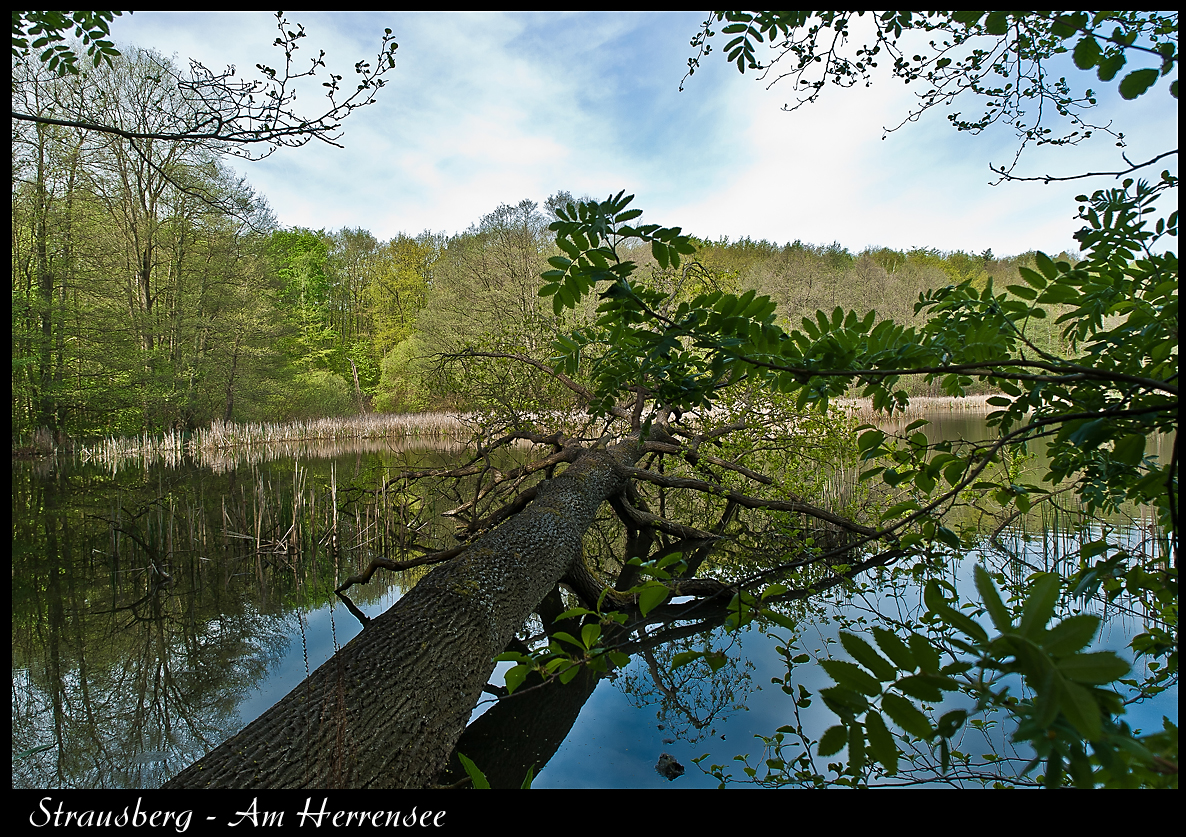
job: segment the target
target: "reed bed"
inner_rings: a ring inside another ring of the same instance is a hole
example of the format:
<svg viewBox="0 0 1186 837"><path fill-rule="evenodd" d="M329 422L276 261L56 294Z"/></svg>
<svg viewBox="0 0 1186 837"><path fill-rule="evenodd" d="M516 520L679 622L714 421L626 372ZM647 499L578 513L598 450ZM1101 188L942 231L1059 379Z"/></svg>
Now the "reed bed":
<svg viewBox="0 0 1186 837"><path fill-rule="evenodd" d="M475 415L437 412L409 414L370 414L341 418L326 418L285 423L241 423L214 421L210 426L188 434L177 431L107 438L91 444L75 446L73 452L78 462L102 464L114 472L127 467L146 467L157 462L173 468L188 460L221 473L242 465L293 457L323 458L353 453L371 453L416 447L417 440L434 447L465 444L482 421ZM984 414L992 409L987 403L988 395L973 395L965 398L915 397L905 412L890 417L873 411L870 399L837 399L833 404L851 411L855 419L881 424L913 419L920 415L948 412ZM548 414L519 417L524 422L580 434L589 419L582 414Z"/></svg>
<svg viewBox="0 0 1186 837"><path fill-rule="evenodd" d="M997 408L987 403L992 394L978 394L958 398L947 396L912 396L906 409L900 412L896 410L893 416L894 421L901 416L912 421L920 416L944 413L987 414ZM873 409L871 398L845 398L833 400L832 404L852 411L852 415L859 420L879 424L884 423L889 417L885 412L878 412Z"/></svg>
<svg viewBox="0 0 1186 837"><path fill-rule="evenodd" d="M217 421L190 434L173 431L129 437L111 437L89 445L78 445L73 452L79 462L100 464L116 472L122 468L160 463L173 468L188 460L219 472L239 466L292 457L324 458L351 453L378 452L415 447L417 442L434 448L450 442L461 445L471 432L472 425L467 416L442 413L372 414L343 418L329 418L287 423L238 423Z"/></svg>

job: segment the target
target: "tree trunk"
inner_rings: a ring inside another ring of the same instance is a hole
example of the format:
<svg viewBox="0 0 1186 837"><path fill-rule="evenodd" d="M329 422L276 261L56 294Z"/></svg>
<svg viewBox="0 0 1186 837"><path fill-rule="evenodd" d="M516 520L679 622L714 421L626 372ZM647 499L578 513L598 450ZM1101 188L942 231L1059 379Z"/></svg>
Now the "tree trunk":
<svg viewBox="0 0 1186 837"><path fill-rule="evenodd" d="M364 415L366 411L364 398L361 392L357 366L351 358L349 361L352 368L353 379L359 411L359 415Z"/></svg>
<svg viewBox="0 0 1186 837"><path fill-rule="evenodd" d="M610 448L586 451L564 473L542 486L532 505L479 540L458 557L436 569L289 694L236 735L166 783L167 788L223 787L228 788L416 788L430 784L445 765L493 669L493 657L502 652L525 619L581 555L581 540L603 501L622 491L625 483L618 466L635 462L641 448L633 440Z"/></svg>

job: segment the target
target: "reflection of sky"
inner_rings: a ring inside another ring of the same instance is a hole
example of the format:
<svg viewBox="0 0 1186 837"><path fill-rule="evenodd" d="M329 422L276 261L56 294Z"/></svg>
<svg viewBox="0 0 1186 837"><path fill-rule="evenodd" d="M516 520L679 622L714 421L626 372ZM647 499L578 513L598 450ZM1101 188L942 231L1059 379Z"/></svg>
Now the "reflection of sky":
<svg viewBox="0 0 1186 837"><path fill-rule="evenodd" d="M712 725L715 731L689 743L694 736L678 734L674 711L659 721L657 695L641 708L639 694L625 695L619 687L629 677L642 689L651 681L644 661L635 658L617 684L604 680L587 702L566 741L548 764L536 773L536 787L716 787L716 781L691 761L708 752L701 765L721 764L736 777L744 776L735 755L748 753L751 765L760 769L764 760L757 735L771 736L780 726L794 721L793 703L771 679L784 677L785 669L773 638L751 629L743 634L741 644L751 663L749 691L742 698L745 709L717 712ZM260 684L246 688L237 712L245 725L293 689L306 675L305 652L311 672L362 630L359 622L337 602L303 613L304 640L297 615L288 613L277 626L276 659ZM848 657L835 643L840 626L839 614L849 619L864 617L867 623L854 631L867 637L878 611L899 619L917 607L918 590L897 603L884 594L884 586L870 577L873 592L866 593L867 601L842 606L817 601L829 617L804 622L797 647L815 657L830 652L840 660ZM837 721L817 695L832 682L813 661L795 667L794 682L812 692L813 704L801 714L807 735L814 740ZM1129 638L1140 630L1141 620L1110 605L1106 621L1092 649L1111 649L1130 659ZM1162 714L1177 720L1177 687L1150 701L1130 708L1124 720L1147 735L1161 729ZM1003 560L997 555L973 553L954 577L964 601L978 601L970 570L977 559L999 564ZM356 601L368 616L375 617L396 602L400 587L395 584L369 602ZM670 782L655 771L655 763L665 751L685 766L685 775ZM972 438L984 437L983 419L959 416L940 429L949 437L957 424ZM1036 537L1029 563L1046 569L1041 547L1054 554L1054 536ZM989 750L969 733L965 750L976 756ZM949 696L942 710L968 705L966 697ZM997 752L1003 752L1004 731L996 731ZM826 772L828 759L816 759L818 771ZM218 635L218 622L209 626L210 637ZM1065 542L1056 553L1063 555L1072 547ZM488 700L479 706L476 715L490 706ZM491 678L501 683L502 670ZM373 583L388 583L380 575Z"/></svg>
<svg viewBox="0 0 1186 837"><path fill-rule="evenodd" d="M678 719L674 711L658 719L658 695L641 708L618 687L627 678L619 676L617 684L604 678L583 708L568 737L546 766L536 771L534 788L715 788L718 781L691 761L708 752L701 767L721 764L737 778L745 778L737 754L749 754L749 764L764 774L761 735L772 736L779 726L794 722L793 703L771 679L785 676L783 660L775 649L783 640L751 628L741 635L740 645L751 664L751 685L741 710L717 712L711 732L691 743L677 732ZM917 607L917 589L912 602L909 590L900 602L872 591L851 605L824 608L829 616L804 619L797 648L818 657L829 652L837 659L848 659L836 641L844 619L865 618L866 626L847 629L871 639L868 629L878 609L895 618ZM300 627L295 617L288 617L289 648L261 685L238 707L244 725L274 704L306 676ZM360 623L342 606L324 606L303 616L310 672L361 631ZM794 684L812 692L812 705L800 713L806 734L815 741L837 720L817 695L833 682L816 663L807 663L795 667ZM1163 714L1177 721L1177 687L1130 709L1124 720L1146 734L1161 730ZM1128 659L1127 642L1140 628L1140 619L1111 608L1093 650L1113 649ZM955 577L963 599L978 601L970 572L975 562L985 557L972 552ZM662 752L671 754L685 769L685 774L671 782L656 772L655 766ZM400 592L394 585L380 598L358 606L371 618L393 605ZM964 739L956 746L975 756L990 750L981 734L965 726ZM635 656L625 673L643 690L651 683L645 661ZM1010 725L1006 722L993 733L993 750L1004 755L1011 751L1005 737ZM971 704L960 694L950 694L934 715ZM490 679L498 683L511 663L505 663ZM816 758L816 770L827 775L827 759ZM474 717L490 707L488 700L479 705Z"/></svg>
<svg viewBox="0 0 1186 837"><path fill-rule="evenodd" d="M251 722L283 697L361 631L362 625L346 608L336 601L332 604L325 605L309 613L289 613L288 618L288 645L273 668L237 708L244 726ZM367 603L355 602L359 609L369 617L374 618L392 606L401 594L400 587L391 585L384 594ZM303 644L299 619L303 619L305 640ZM308 668L306 672L303 647L307 648Z"/></svg>
<svg viewBox="0 0 1186 837"><path fill-rule="evenodd" d="M755 748L754 734L770 734L787 721L785 695L769 680L784 673L775 650L776 640L752 630L745 633L744 645L755 667L750 673L757 688L750 693L745 711L719 714L712 727L716 732L693 743L677 738L670 714L664 721L666 728L659 731L655 705L638 708L612 683L603 679L583 709L567 739L533 783L536 788L716 788L717 781L697 768L691 760L707 752L711 755L702 763L706 767L714 763L736 764L732 756ZM685 775L669 781L654 769L661 753L670 753L685 769ZM635 656L630 664L641 679L649 680L645 663ZM676 737L674 744L662 742Z"/></svg>
<svg viewBox="0 0 1186 837"><path fill-rule="evenodd" d="M785 668L775 648L783 641L750 628L740 642L754 667L751 673L756 689L747 696L744 710L718 714L714 734L692 744L678 738L670 727L659 731L654 706L637 709L614 684L603 680L584 708L567 740L534 782L539 788L594 787L618 788L717 787L716 779L697 768L691 759L710 753L700 766L723 765L734 777L744 779L743 764L733 759L737 754L749 754L749 764L764 774L762 742L754 736L770 736L782 725L794 722L793 703L771 679L785 676ZM876 623L863 602L835 609L832 616L804 622L797 648L815 655L829 647L835 659L849 659L836 642L841 625L838 614L854 620L863 615L869 625L847 629L872 640L867 626ZM794 685L805 687L813 696L811 706L800 713L806 735L815 741L837 720L817 695L833 682L817 664L808 663L795 667ZM1163 714L1177 721L1177 686L1154 699L1131 707L1123 720L1147 734L1161 730ZM1004 715L998 715L1001 724L987 737L967 724L955 746L977 759L982 753L1015 754L1005 737L1013 728ZM1128 659L1127 642L1141 627L1140 620L1112 610L1091 650L1115 650ZM657 773L654 766L662 752L669 753L686 768L685 775L670 782ZM961 564L957 582L964 600L978 601L971 579L976 554ZM954 692L935 711L934 718L951 709L972 707L968 698ZM898 603L867 593L867 603L897 617ZM837 760L816 757L816 771L827 775L827 762ZM912 603L908 591L902 606L917 607L917 592ZM633 668L646 668L636 656L629 665ZM1017 695L1021 678L1016 678L1011 691ZM1024 749L1016 754L1028 760L1031 751ZM677 738L674 744L662 744L664 739ZM798 748L788 748L786 754L798 754Z"/></svg>

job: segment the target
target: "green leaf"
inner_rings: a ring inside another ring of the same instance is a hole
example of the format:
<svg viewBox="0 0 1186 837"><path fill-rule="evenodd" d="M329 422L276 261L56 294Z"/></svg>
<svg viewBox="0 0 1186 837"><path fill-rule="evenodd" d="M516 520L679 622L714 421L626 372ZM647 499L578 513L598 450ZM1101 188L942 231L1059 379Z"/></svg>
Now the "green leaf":
<svg viewBox="0 0 1186 837"><path fill-rule="evenodd" d="M645 616L652 610L666 600L670 594L670 589L663 585L659 584L652 584L644 587L639 594L638 606L641 614Z"/></svg>
<svg viewBox="0 0 1186 837"><path fill-rule="evenodd" d="M482 771L469 758L458 752L458 758L470 779L475 789L490 789L490 784Z"/></svg>
<svg viewBox="0 0 1186 837"><path fill-rule="evenodd" d="M1064 619L1047 633L1042 644L1043 649L1048 653L1057 656L1063 656L1074 653L1089 645L1097 632L1100 621L1098 617L1088 614L1080 614Z"/></svg>
<svg viewBox="0 0 1186 837"><path fill-rule="evenodd" d="M1143 459L1147 437L1139 434L1131 434L1121 439L1114 444L1112 455L1112 460L1129 465L1138 465Z"/></svg>
<svg viewBox="0 0 1186 837"><path fill-rule="evenodd" d="M836 725L829 728L821 737L818 744L818 753L821 757L825 757L833 755L837 753L847 745L848 741L848 728L842 725Z"/></svg>
<svg viewBox="0 0 1186 837"><path fill-rule="evenodd" d="M862 727L858 724L854 724L850 730L848 746L849 766L849 773L855 776L859 776L865 764L865 740Z"/></svg>
<svg viewBox="0 0 1186 837"><path fill-rule="evenodd" d="M585 647L591 649L594 647L601 634L601 624L593 623L582 626L581 633L581 639Z"/></svg>
<svg viewBox="0 0 1186 837"><path fill-rule="evenodd" d="M1018 272L1022 279L1030 285L1038 290L1042 290L1046 288L1048 284L1048 280L1041 274L1027 267L1019 267Z"/></svg>
<svg viewBox="0 0 1186 837"><path fill-rule="evenodd" d="M668 247L662 242L658 240L652 240L652 253L662 269L667 269L670 263Z"/></svg>
<svg viewBox="0 0 1186 837"><path fill-rule="evenodd" d="M977 589L994 625L999 632L1006 633L1012 630L1011 615L1001 600L995 586L986 570L981 565L976 565L974 569L975 582Z"/></svg>
<svg viewBox="0 0 1186 837"><path fill-rule="evenodd" d="M1008 28L1008 13L1004 11L991 11L985 22L985 28L988 34L998 36L1007 34Z"/></svg>
<svg viewBox="0 0 1186 837"><path fill-rule="evenodd" d="M686 651L676 654L672 659L671 667L673 671L683 666L691 663L704 656L704 651Z"/></svg>
<svg viewBox="0 0 1186 837"><path fill-rule="evenodd" d="M850 633L841 631L840 636L842 644L846 651L880 681L893 681L897 676L896 668L879 655L874 648L862 639Z"/></svg>
<svg viewBox="0 0 1186 837"><path fill-rule="evenodd" d="M719 651L705 654L704 658L710 668L714 673L724 666L728 659L727 655Z"/></svg>
<svg viewBox="0 0 1186 837"><path fill-rule="evenodd" d="M956 709L948 712L941 716L937 724L937 733L945 739L952 737L959 729L963 724L967 716L967 711L962 709Z"/></svg>
<svg viewBox="0 0 1186 837"><path fill-rule="evenodd" d="M589 615L596 615L595 612L582 607L575 607L561 613L554 618L554 623L559 623L572 618Z"/></svg>
<svg viewBox="0 0 1186 837"><path fill-rule="evenodd" d="M929 740L934 736L934 731L926 715L922 712L909 700L893 693L886 693L882 700L882 708L897 725L906 732L922 740Z"/></svg>
<svg viewBox="0 0 1186 837"><path fill-rule="evenodd" d="M820 690L820 695L830 707L839 714L846 712L851 713L859 713L867 710L869 706L868 701L859 693L836 685Z"/></svg>
<svg viewBox="0 0 1186 837"><path fill-rule="evenodd" d="M1099 740L1102 725L1100 709L1092 695L1088 690L1074 683L1064 682L1061 686L1061 696L1060 707L1062 712L1086 740L1091 741Z"/></svg>
<svg viewBox="0 0 1186 837"><path fill-rule="evenodd" d="M1159 76L1159 70L1149 68L1134 71L1126 75L1119 85L1119 91L1122 97L1127 100L1135 99L1144 93L1155 83Z"/></svg>
<svg viewBox="0 0 1186 837"><path fill-rule="evenodd" d="M1037 641L1052 615L1059 596L1059 577L1051 572L1037 575L1037 580L1031 585L1029 595L1024 604L1018 632L1029 639Z"/></svg>
<svg viewBox="0 0 1186 837"><path fill-rule="evenodd" d="M981 642L986 642L988 638L987 633L982 626L966 615L952 608L941 595L937 580L931 579L924 589L924 600L928 608L946 622L969 636Z"/></svg>
<svg viewBox="0 0 1186 837"><path fill-rule="evenodd" d="M1060 659L1056 664L1059 671L1067 680L1092 685L1103 685L1113 682L1128 673L1130 665L1111 651L1077 654Z"/></svg>
<svg viewBox="0 0 1186 837"><path fill-rule="evenodd" d="M1089 69L1097 63L1101 55L1101 51L1098 44L1093 36L1089 34L1081 39L1076 45L1073 52L1073 59L1076 66L1083 71Z"/></svg>
<svg viewBox="0 0 1186 837"><path fill-rule="evenodd" d="M887 774L892 776L897 773L899 752L892 736L880 714L875 711L869 711L866 716L865 722L870 750L875 758L884 768Z"/></svg>
<svg viewBox="0 0 1186 837"><path fill-rule="evenodd" d="M521 664L513 667L506 672L504 679L508 694L512 693L521 685L532 670L528 665Z"/></svg>
<svg viewBox="0 0 1186 837"><path fill-rule="evenodd" d="M918 667L913 655L904 642L893 632L881 627L873 627L873 632L877 643L881 650L901 669L908 671L913 671Z"/></svg>
<svg viewBox="0 0 1186 837"><path fill-rule="evenodd" d="M792 631L798 629L798 622L792 618L768 608L761 609L761 615L765 618L784 628Z"/></svg>
<svg viewBox="0 0 1186 837"><path fill-rule="evenodd" d="M892 685L903 693L930 703L941 702L944 689L940 687L951 681L936 675L924 674L903 678Z"/></svg>
<svg viewBox="0 0 1186 837"><path fill-rule="evenodd" d="M1040 251L1035 253L1034 260L1042 274L1047 279L1054 280L1058 275L1058 270L1054 263L1049 256Z"/></svg>
<svg viewBox="0 0 1186 837"><path fill-rule="evenodd" d="M561 631L558 631L551 634L552 639L560 640L582 649L586 648L581 642L569 633Z"/></svg>
<svg viewBox="0 0 1186 837"><path fill-rule="evenodd" d="M829 676L841 687L872 696L880 694L881 687L879 682L853 663L835 660L823 660L821 665Z"/></svg>
<svg viewBox="0 0 1186 837"><path fill-rule="evenodd" d="M939 671L940 661L940 653L925 637L913 632L908 639L909 646L914 657L923 671L933 675Z"/></svg>
<svg viewBox="0 0 1186 837"><path fill-rule="evenodd" d="M785 584L779 583L775 583L769 585L763 589L761 596L762 600L788 592L789 588Z"/></svg>

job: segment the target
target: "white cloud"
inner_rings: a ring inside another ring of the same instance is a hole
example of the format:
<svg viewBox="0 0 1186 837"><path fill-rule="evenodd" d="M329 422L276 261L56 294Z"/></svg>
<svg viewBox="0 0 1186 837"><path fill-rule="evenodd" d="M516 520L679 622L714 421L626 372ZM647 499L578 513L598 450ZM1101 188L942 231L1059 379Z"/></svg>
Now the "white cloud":
<svg viewBox="0 0 1186 837"><path fill-rule="evenodd" d="M1010 184L990 188L988 164L1011 160L1016 141L1004 130L977 137L957 134L937 112L882 139L882 127L899 123L912 102L908 88L885 78L869 89L828 90L818 103L788 114L779 109L791 94L779 85L768 91L714 54L679 93L698 14L287 14L306 26L305 50L325 49L330 68L349 77L353 62L372 57L384 27L392 28L400 44L397 67L377 103L354 114L345 122L344 151L316 143L238 168L269 198L282 224L316 227L362 226L382 237L424 230L461 231L499 204L543 198L559 189L600 196L626 188L652 221L681 225L699 235L842 243L855 251L867 246L923 246L1003 253L1072 247L1074 198L1084 184ZM268 60L275 22L266 14L139 13L112 26L116 38L202 61L213 68L232 63L243 69ZM1132 124L1132 158L1176 145L1176 104L1154 94L1128 104L1106 96L1102 107ZM1030 150L1022 162L1027 172L1072 172L1116 165L1116 151L1106 139L1086 149ZM301 97L304 108L317 104L314 94Z"/></svg>

